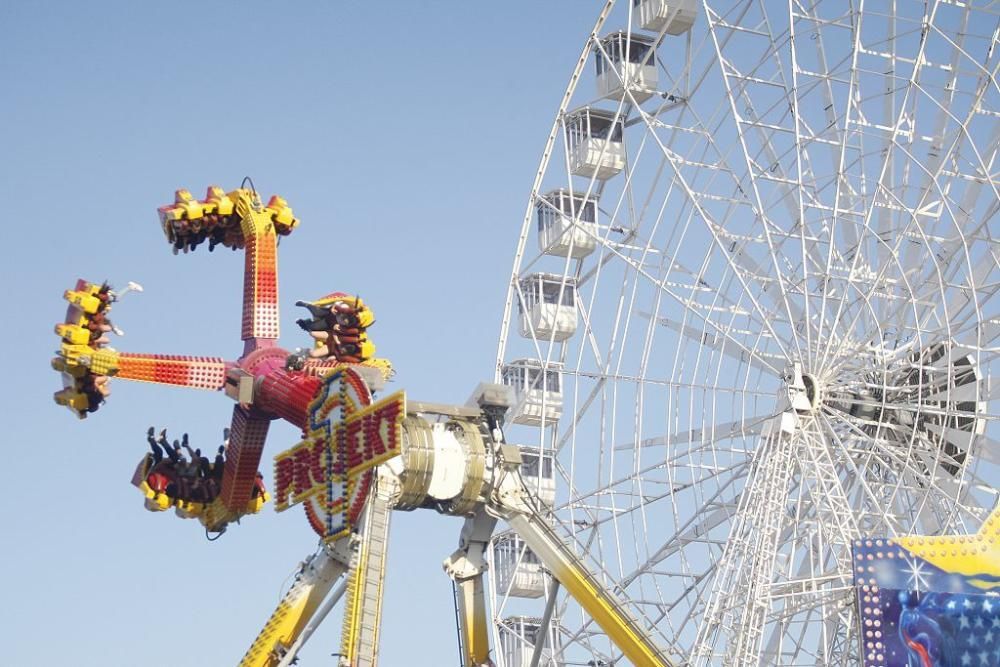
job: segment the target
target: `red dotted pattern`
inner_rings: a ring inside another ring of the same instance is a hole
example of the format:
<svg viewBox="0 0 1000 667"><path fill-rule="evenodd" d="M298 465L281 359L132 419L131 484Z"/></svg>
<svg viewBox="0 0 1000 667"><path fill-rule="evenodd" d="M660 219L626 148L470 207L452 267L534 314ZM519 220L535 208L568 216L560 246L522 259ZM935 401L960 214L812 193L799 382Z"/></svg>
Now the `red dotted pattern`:
<svg viewBox="0 0 1000 667"><path fill-rule="evenodd" d="M278 293L277 274L276 235L262 233L250 235L246 238L242 332L242 340L259 338L268 339L277 339L279 335Z"/></svg>
<svg viewBox="0 0 1000 667"><path fill-rule="evenodd" d="M304 503L305 512L310 525L319 536L323 536L325 532L325 524L323 519L319 517L312 503L306 502L308 503Z"/></svg>
<svg viewBox="0 0 1000 667"><path fill-rule="evenodd" d="M361 476L355 479L349 492L350 498L347 513L347 521L349 526L353 526L357 524L362 511L368 498L374 475L374 470L370 469L363 472Z"/></svg>
<svg viewBox="0 0 1000 667"><path fill-rule="evenodd" d="M236 406L234 410L220 497L227 508L232 511L241 511L250 500L265 443L270 421L267 416Z"/></svg>
<svg viewBox="0 0 1000 667"><path fill-rule="evenodd" d="M214 390L220 390L224 387L227 364L220 358L149 354L120 353L119 358L119 368L117 376L121 378L154 383Z"/></svg>
<svg viewBox="0 0 1000 667"><path fill-rule="evenodd" d="M290 372L283 370L276 370L267 374L259 384L256 402L258 408L263 411L280 417L301 428L305 428L308 420L308 406L319 390L322 383L320 378L298 372Z"/></svg>

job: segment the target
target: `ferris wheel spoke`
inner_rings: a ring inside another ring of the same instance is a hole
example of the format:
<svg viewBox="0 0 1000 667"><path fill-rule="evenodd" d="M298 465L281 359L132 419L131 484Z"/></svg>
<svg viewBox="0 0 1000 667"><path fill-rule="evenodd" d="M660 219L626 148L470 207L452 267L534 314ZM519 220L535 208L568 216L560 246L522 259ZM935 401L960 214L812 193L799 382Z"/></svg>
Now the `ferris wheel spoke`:
<svg viewBox="0 0 1000 667"><path fill-rule="evenodd" d="M702 447L711 446L719 442L742 437L759 435L768 420L773 419L774 415L762 415L743 419L738 421L725 422L682 432L644 438L639 441L616 445L615 450L631 450L639 448L660 447L672 447L680 444L699 443Z"/></svg>
<svg viewBox="0 0 1000 667"><path fill-rule="evenodd" d="M566 506L582 507L588 509L595 518L584 527L589 530L597 527L606 522L613 521L638 510L642 510L658 501L677 495L718 478L727 481L721 482L728 485L731 478L743 469L745 463L740 461L726 466L712 465L707 463L691 466L691 479L680 481L669 479L659 480L651 477L651 472L660 471L665 467L662 463L653 464L602 484L589 491L578 489L576 497ZM647 491L641 492L634 489L640 479L645 486L660 486L666 488L654 495ZM624 499L628 504L622 507L610 506L601 503L605 499Z"/></svg>
<svg viewBox="0 0 1000 667"><path fill-rule="evenodd" d="M915 53L906 55L873 49L858 42L857 46L865 49L865 53L886 59L892 71L904 63L912 63L909 77L893 77L891 90L895 90L894 85L897 78L902 80L902 96L897 110L887 102L882 112L886 115L886 125L881 127L864 119L859 114L856 123L881 129L882 147L880 153L883 157L875 183L874 192L865 205L862 229L872 232L872 219L876 209L887 206L886 201L896 200L889 206L909 210L892 192L894 148L904 153L905 148L899 141L900 137L913 141L913 119L910 112L921 94L920 76L930 63L926 56L927 40L921 39ZM939 5L936 1L921 17L919 25L933 24ZM853 248L852 273L859 270L859 261L863 255L859 236ZM840 320L847 301L848 290L844 289L831 326L835 327ZM918 218L912 214L905 224L905 230L897 236L897 247ZM823 358L828 359L829 347ZM877 240L884 243L883 238L876 236ZM871 270L866 265L862 270Z"/></svg>
<svg viewBox="0 0 1000 667"><path fill-rule="evenodd" d="M681 323L664 316L656 319L657 323L670 329L698 343L703 347L717 352L736 361L742 362L776 377L780 376L781 372L780 368L785 365L786 359L780 355L760 351L735 339L728 329L708 318L704 318L705 328L700 330L692 326ZM770 338L765 332L760 332L758 338ZM648 317L646 313L639 314Z"/></svg>
<svg viewBox="0 0 1000 667"><path fill-rule="evenodd" d="M644 573L679 553L690 543L702 541L711 542L709 535L716 529L732 519L738 503L738 496L731 497L726 501L718 500L745 476L746 464L733 469L733 475L709 497L702 503L702 512L695 512L657 549L648 558L622 579L622 587L627 588ZM701 578L705 573L689 571L688 577Z"/></svg>
<svg viewBox="0 0 1000 667"><path fill-rule="evenodd" d="M796 170L800 168L799 154L796 150L797 126L789 127L789 120L795 126L788 101L789 85L783 64L776 54L791 39L788 31L777 34L771 29L765 6L760 5L760 22L764 29L756 40L745 36L745 31L739 43L741 58L727 57L718 33L737 29L707 7L710 35L715 45L722 78L730 104L730 113L743 154L754 215L761 223L760 227L769 248L769 255L784 311L790 322L802 321L803 311L789 296L790 289L784 277L786 270L779 263L784 254L772 234L772 228L778 228L770 219L768 212L776 202L788 207L791 219L797 219L801 204L800 182L787 177L790 170L784 163L790 156L796 160ZM752 70L744 72L737 67L736 62L754 62ZM800 360L808 355L793 332ZM776 190L775 200L765 199L768 189ZM746 109L736 109L738 100L746 105ZM751 146L751 135L759 138L755 145ZM754 47L758 43L756 57L750 55ZM804 252L802 259L803 266L807 260Z"/></svg>
<svg viewBox="0 0 1000 667"><path fill-rule="evenodd" d="M899 531L909 531L908 522L914 510L922 503L936 498L941 499L951 507L945 512L951 516L961 510L961 506L955 503L955 492L947 478L941 476L933 470L939 465L940 458L934 453L939 447L931 441L918 437L911 437L909 442L889 440L884 437L873 437L854 424L827 411L831 430L838 431L838 425L855 437L852 441L844 440L848 455L857 457L859 470L865 471L869 476L891 471L890 482L872 488L877 491L873 499L869 499L874 510L881 512L882 523L892 537ZM926 461L917 455L924 452L930 453L930 459ZM904 499L907 504L901 507L894 505Z"/></svg>
<svg viewBox="0 0 1000 667"><path fill-rule="evenodd" d="M778 345L784 347L783 339L778 337L772 326L773 314L763 308L757 297L762 295L776 304L779 309L787 313L792 309L785 289L781 284L780 272L773 276L767 276L762 273L759 265L747 255L745 247L739 244L735 235L721 222L717 222L705 207L706 201L719 198L714 195L703 196L684 175L684 167L688 166L684 158L671 152L654 133L653 138L673 170L675 183L679 185L694 214L704 223L710 233L713 244L738 280L740 287L758 314L762 325L769 330ZM717 173L731 172L725 168L720 169L720 165L709 165L713 178ZM772 257L781 253L774 253L773 241L769 234L764 241L772 250ZM759 294L749 288L751 284L762 285ZM778 285L780 289L767 289L769 282ZM731 199L732 203L739 204L739 200ZM790 358L784 348L785 358ZM736 187L742 189L737 180ZM792 339L796 338L793 330Z"/></svg>
<svg viewBox="0 0 1000 667"><path fill-rule="evenodd" d="M763 358L763 354L748 347L733 337L728 327L723 324L716 323L702 307L691 299L684 297L669 286L665 280L657 280L644 268L638 262L614 249L609 250L633 270L637 278L641 277L658 288L674 302L684 307L686 311L705 323L707 331L698 332L694 327L676 323L666 318L659 318L661 323L688 337L698 340L702 343L725 354L740 356L775 375L779 374L778 366L784 366L785 356L768 354L769 360ZM587 320L586 332L596 358L600 360L599 345L589 337L592 331L589 316L585 316ZM773 328L766 324L757 335L773 339ZM735 315L740 313L737 303L728 302L722 307ZM765 324L769 319L774 322L774 316L764 311L760 323ZM698 289L710 292L717 295L722 294L706 285L698 285ZM785 347L780 340L776 340L778 347ZM640 312L639 315L649 317L647 313ZM744 315L750 311L742 311Z"/></svg>

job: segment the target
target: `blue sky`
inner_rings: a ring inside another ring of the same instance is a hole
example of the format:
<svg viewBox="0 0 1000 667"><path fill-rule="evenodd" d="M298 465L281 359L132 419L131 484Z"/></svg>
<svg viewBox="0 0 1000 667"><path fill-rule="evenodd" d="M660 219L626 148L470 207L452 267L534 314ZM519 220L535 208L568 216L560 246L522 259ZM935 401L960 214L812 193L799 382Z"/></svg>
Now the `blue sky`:
<svg viewBox="0 0 1000 667"><path fill-rule="evenodd" d="M210 183L233 189L249 174L262 194L281 193L303 223L280 247L283 344L290 348L307 343L294 327L294 302L338 290L361 294L379 318L370 336L397 370L395 385L419 400L463 402L477 382L491 376L504 293L528 192L553 115L598 8L598 2L545 2L82 3L13 1L0 4L0 195L6 210L0 233L0 270L11 315L3 336L8 381L0 387L7 466L0 501L4 548L0 549L0 638L8 665L235 665L278 599L283 583L317 542L301 515L264 510L210 545L196 523L146 512L128 478L145 449L144 430L152 423L210 449L218 443L232 406L221 396L116 382L110 402L83 423L50 401L60 381L47 365L58 342L51 329L65 311L59 295L78 278L143 283L146 291L115 306L114 320L128 335L114 346L129 351L239 356L241 255L225 252L172 256L154 212L180 186L200 195ZM425 513L395 514L382 641L383 664L441 665L457 663L450 585L439 564L456 546L460 521ZM319 664L339 643L339 609L304 653L304 664ZM265 460L296 441L293 428L273 427Z"/></svg>

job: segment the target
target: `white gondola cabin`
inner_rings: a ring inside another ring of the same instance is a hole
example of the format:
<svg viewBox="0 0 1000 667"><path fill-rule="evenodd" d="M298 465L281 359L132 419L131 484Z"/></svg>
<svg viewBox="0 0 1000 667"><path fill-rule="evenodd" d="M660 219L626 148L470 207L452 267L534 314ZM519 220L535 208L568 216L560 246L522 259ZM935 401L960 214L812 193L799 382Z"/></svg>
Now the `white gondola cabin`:
<svg viewBox="0 0 1000 667"><path fill-rule="evenodd" d="M632 0L634 14L638 14L640 26L645 30L672 35L679 35L688 31L693 25L697 16L698 4L696 0Z"/></svg>
<svg viewBox="0 0 1000 667"><path fill-rule="evenodd" d="M614 112L590 107L585 107L568 113L564 119L571 173L578 176L606 180L620 173L625 168L625 153L623 141L624 120Z"/></svg>
<svg viewBox="0 0 1000 667"><path fill-rule="evenodd" d="M503 532L494 537L493 542L492 567L496 575L499 594L525 598L538 598L543 596L549 584L551 574L547 574L536 556L515 532Z"/></svg>
<svg viewBox="0 0 1000 667"><path fill-rule="evenodd" d="M576 288L574 279L554 274L536 273L521 279L520 284L521 297L518 302L520 311L520 332L522 336L542 341L552 340L558 342L564 341L572 336L577 328L578 317L576 305Z"/></svg>
<svg viewBox="0 0 1000 667"><path fill-rule="evenodd" d="M597 197L560 189L541 195L537 205L538 239L540 250L548 254L578 259L586 256L593 252L597 244Z"/></svg>
<svg viewBox="0 0 1000 667"><path fill-rule="evenodd" d="M556 492L555 487L555 465L554 452L550 450L541 450L537 448L521 446L520 451L522 460L521 469L521 475L527 488L539 501L546 508L550 508L554 505Z"/></svg>
<svg viewBox="0 0 1000 667"><path fill-rule="evenodd" d="M530 667L534 644L538 641L543 641L543 647L538 665L542 667L563 667L564 662L554 659L557 651L553 651L553 643L558 647L559 639L559 631L554 618L550 623L545 637L540 637L540 619L521 616L513 616L501 620L499 626L500 649L503 655L505 667Z"/></svg>
<svg viewBox="0 0 1000 667"><path fill-rule="evenodd" d="M633 100L640 104L657 92L658 78L656 63L655 42L647 36L622 31L611 34L601 39L601 49L595 50L597 76L596 80L598 95L603 98L619 100L629 94L629 103Z"/></svg>
<svg viewBox="0 0 1000 667"><path fill-rule="evenodd" d="M562 364L551 362L546 369L540 361L533 359L519 359L503 366L501 377L502 383L513 390L514 402L509 418L513 423L530 426L554 425L561 418L563 401L560 377Z"/></svg>

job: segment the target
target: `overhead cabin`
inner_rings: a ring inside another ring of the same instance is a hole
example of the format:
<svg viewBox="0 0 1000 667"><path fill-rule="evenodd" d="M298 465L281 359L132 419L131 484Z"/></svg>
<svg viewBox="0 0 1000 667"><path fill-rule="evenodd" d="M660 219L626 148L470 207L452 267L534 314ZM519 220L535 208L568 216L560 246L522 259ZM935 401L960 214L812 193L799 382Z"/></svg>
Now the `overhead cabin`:
<svg viewBox="0 0 1000 667"><path fill-rule="evenodd" d="M543 647L538 665L542 667L562 667L567 663L554 659L558 649L554 651L552 647L555 642L558 648L559 638L559 630L555 620L551 620L545 637L540 637L540 619L521 616L512 616L501 620L499 624L499 634L500 650L503 655L503 664L507 667L530 667L535 642L543 641Z"/></svg>
<svg viewBox="0 0 1000 667"><path fill-rule="evenodd" d="M527 488L541 503L544 507L539 509L549 509L555 504L555 459L553 450L542 450L538 448L522 446L520 452L522 460L521 469L521 475Z"/></svg>
<svg viewBox="0 0 1000 667"><path fill-rule="evenodd" d="M697 16L698 4L696 0L632 0L634 16L637 13L639 23L644 30L672 35L680 35L691 29Z"/></svg>
<svg viewBox="0 0 1000 667"><path fill-rule="evenodd" d="M532 426L553 425L561 418L563 401L560 378L562 364L551 362L546 369L541 361L534 359L519 359L503 366L501 375L502 383L513 388L515 403L510 413L510 421L517 424Z"/></svg>
<svg viewBox="0 0 1000 667"><path fill-rule="evenodd" d="M606 180L620 173L625 168L625 153L623 141L624 125L622 117L614 112L590 107L583 107L567 114L564 120L571 173L578 176Z"/></svg>
<svg viewBox="0 0 1000 667"><path fill-rule="evenodd" d="M498 595L528 598L538 598L544 595L550 579L537 557L517 534L512 532L503 532L493 538L493 550L491 566L496 574L497 580Z"/></svg>
<svg viewBox="0 0 1000 667"><path fill-rule="evenodd" d="M560 188L540 196L537 206L538 240L540 249L547 254L577 259L585 257L595 250L597 243L597 197L576 193Z"/></svg>
<svg viewBox="0 0 1000 667"><path fill-rule="evenodd" d="M599 97L609 99L620 100L627 97L626 102L634 101L640 104L657 92L658 76L656 61L655 40L642 34L621 31L608 35L600 40L600 48L595 49L597 76L596 84Z"/></svg>
<svg viewBox="0 0 1000 667"><path fill-rule="evenodd" d="M574 278L554 274L536 273L522 278L519 284L521 297L518 301L520 313L520 332L522 336L542 341L564 342L576 332L578 317L576 303L576 287Z"/></svg>

